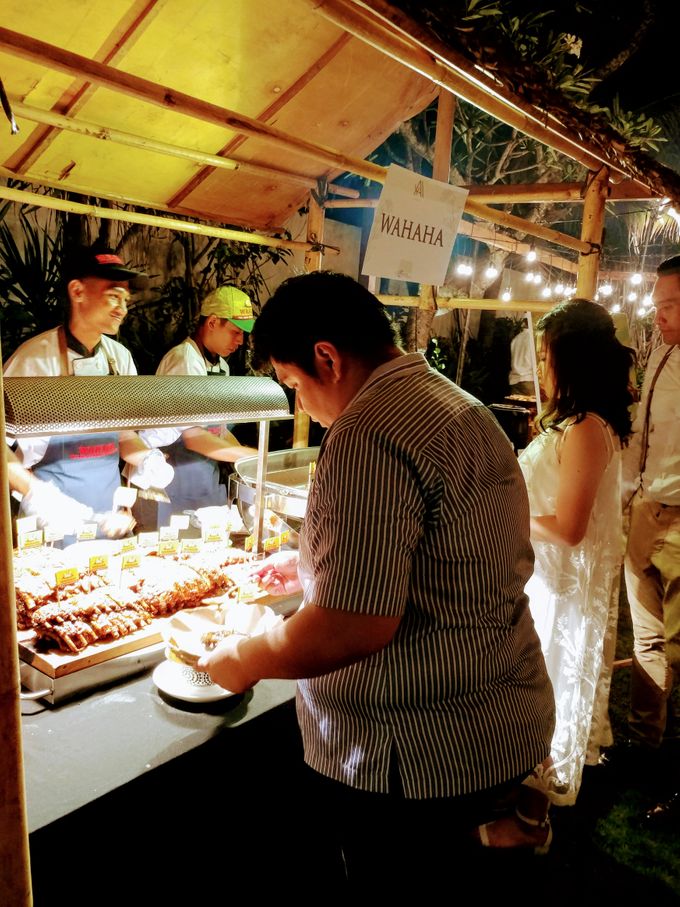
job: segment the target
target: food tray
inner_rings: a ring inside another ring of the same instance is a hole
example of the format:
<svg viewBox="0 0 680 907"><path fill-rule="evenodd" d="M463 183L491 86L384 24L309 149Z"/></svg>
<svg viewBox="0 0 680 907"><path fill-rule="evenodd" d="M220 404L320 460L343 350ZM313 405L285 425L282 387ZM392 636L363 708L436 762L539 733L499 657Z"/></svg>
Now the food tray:
<svg viewBox="0 0 680 907"><path fill-rule="evenodd" d="M310 466L318 459L319 447L312 447L270 452L267 458L267 470L263 486L265 507L284 518L293 528L298 528L304 517L306 509L310 479ZM250 509L256 499L257 456L239 459L234 465L235 474L231 477L231 492L238 505L239 511L246 527L251 531L254 519Z"/></svg>

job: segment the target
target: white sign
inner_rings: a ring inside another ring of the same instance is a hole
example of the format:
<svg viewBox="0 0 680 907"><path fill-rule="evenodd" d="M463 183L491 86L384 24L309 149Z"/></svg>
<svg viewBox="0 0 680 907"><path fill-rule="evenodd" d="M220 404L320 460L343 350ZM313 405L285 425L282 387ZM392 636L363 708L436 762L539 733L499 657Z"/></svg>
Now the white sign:
<svg viewBox="0 0 680 907"><path fill-rule="evenodd" d="M444 283L460 219L468 191L439 181L427 178L393 164L388 167L388 173L376 210L362 269L363 274L436 285Z"/></svg>

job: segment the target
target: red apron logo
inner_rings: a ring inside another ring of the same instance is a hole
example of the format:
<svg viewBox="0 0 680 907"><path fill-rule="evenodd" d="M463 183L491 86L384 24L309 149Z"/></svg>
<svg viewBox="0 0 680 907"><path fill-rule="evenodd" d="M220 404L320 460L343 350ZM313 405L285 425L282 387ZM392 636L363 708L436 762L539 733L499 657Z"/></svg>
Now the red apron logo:
<svg viewBox="0 0 680 907"><path fill-rule="evenodd" d="M77 450L73 451L69 453L69 459L73 460L82 459L98 458L110 456L115 454L119 451L117 444L113 442L90 445L78 445Z"/></svg>

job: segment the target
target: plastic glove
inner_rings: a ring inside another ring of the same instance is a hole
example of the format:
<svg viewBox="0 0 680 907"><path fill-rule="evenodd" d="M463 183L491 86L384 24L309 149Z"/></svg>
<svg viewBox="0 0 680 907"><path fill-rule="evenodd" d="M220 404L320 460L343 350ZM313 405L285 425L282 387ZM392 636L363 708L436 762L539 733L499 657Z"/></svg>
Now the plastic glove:
<svg viewBox="0 0 680 907"><path fill-rule="evenodd" d="M132 469L129 476L130 482L142 489L155 488L165 488L172 480L174 476L174 469L167 461L159 449L151 449L144 457L140 464Z"/></svg>
<svg viewBox="0 0 680 907"><path fill-rule="evenodd" d="M100 530L107 538L116 539L127 536L132 530L136 524L136 521L129 510L120 510L118 511L112 511L105 514L96 514L95 518Z"/></svg>
<svg viewBox="0 0 680 907"><path fill-rule="evenodd" d="M21 509L23 514L36 517L38 527L43 528L47 527L56 534L71 535L77 532L82 523L92 521L94 515L92 508L82 504L61 491L52 483L33 478L28 492L23 496Z"/></svg>

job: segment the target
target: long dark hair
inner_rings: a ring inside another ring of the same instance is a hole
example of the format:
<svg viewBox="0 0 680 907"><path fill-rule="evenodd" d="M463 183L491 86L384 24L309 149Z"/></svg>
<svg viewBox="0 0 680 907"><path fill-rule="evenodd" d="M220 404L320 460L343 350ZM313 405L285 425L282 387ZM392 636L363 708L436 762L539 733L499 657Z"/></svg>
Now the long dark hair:
<svg viewBox="0 0 680 907"><path fill-rule="evenodd" d="M542 335L549 357L554 384L553 394L538 421L542 430L560 430L560 424L569 417L575 417L576 422L582 421L588 412L596 413L608 422L624 445L631 431L631 418L630 407L633 401L631 385L631 369L635 359L634 351L617 340L612 318L603 306L585 299L572 299L557 306L539 319L536 330Z"/></svg>

